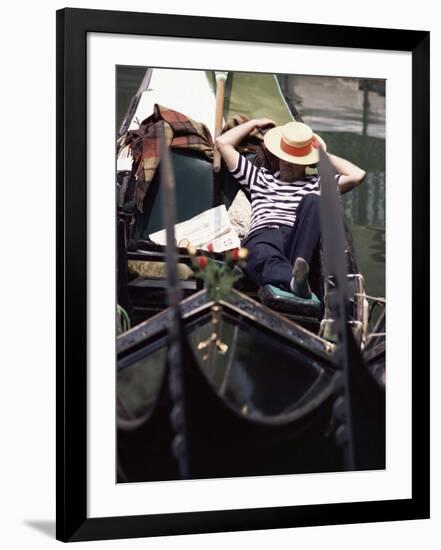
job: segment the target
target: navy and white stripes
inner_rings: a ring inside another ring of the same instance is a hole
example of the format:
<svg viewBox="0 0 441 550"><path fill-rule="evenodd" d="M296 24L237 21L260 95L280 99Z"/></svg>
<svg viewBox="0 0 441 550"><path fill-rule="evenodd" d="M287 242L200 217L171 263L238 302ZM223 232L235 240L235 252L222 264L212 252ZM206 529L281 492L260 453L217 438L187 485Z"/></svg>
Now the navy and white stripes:
<svg viewBox="0 0 441 550"><path fill-rule="evenodd" d="M320 195L320 182L318 176L306 176L297 181L291 182L283 182L278 179L280 172L274 174L263 168L258 168L240 154L237 166L231 173L243 187L248 188L251 197L252 215L251 224L248 234L258 229L271 225L282 225L293 226L296 218L296 210L303 197L308 194Z"/></svg>

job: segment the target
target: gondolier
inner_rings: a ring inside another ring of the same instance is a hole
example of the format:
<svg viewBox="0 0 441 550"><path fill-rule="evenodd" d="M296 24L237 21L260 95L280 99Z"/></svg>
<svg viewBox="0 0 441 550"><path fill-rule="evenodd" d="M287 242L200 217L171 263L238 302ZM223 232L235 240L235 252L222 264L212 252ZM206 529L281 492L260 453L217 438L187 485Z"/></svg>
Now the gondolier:
<svg viewBox="0 0 441 550"><path fill-rule="evenodd" d="M298 122L290 122L282 126L277 126L270 119L262 118L248 121L224 133L216 139L216 144L230 172L247 191L251 199L252 212L251 225L242 245L248 248L250 253L246 269L247 275L264 291L269 285L289 292L302 299L309 299L313 297L308 281L311 262L319 244L320 236L319 206L320 180L318 175L306 175L305 168L319 163L319 146L326 151L326 144L308 125ZM268 128L264 140L265 148L279 160L279 170L273 173L265 168L258 168L237 151L238 144L254 130ZM336 179L340 192L346 192L360 184L366 175L364 171L348 161L328 153L329 158L337 173Z"/></svg>

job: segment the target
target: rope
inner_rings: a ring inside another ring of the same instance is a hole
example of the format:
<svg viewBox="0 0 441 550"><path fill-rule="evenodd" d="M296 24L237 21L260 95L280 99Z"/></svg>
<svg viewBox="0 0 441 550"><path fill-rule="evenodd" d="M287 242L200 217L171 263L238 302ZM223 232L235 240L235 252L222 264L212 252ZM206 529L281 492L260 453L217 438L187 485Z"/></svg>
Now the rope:
<svg viewBox="0 0 441 550"><path fill-rule="evenodd" d="M121 324L123 332L127 332L131 327L131 324L129 316L127 312L123 307L118 304L117 305L117 313L121 318Z"/></svg>

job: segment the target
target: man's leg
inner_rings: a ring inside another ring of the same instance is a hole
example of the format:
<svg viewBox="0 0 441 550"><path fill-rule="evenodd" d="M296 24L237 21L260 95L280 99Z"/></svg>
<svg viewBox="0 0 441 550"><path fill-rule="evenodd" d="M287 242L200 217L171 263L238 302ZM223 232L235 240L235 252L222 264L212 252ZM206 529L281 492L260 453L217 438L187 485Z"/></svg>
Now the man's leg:
<svg viewBox="0 0 441 550"><path fill-rule="evenodd" d="M320 219L319 206L320 197L315 194L308 194L302 199L297 210L295 223L285 242L285 252L292 266L297 258L302 258L310 265L320 240Z"/></svg>
<svg viewBox="0 0 441 550"><path fill-rule="evenodd" d="M278 228L271 228L259 230L253 233L243 241L242 246L248 248L249 252L245 273L259 286L270 284L288 290L292 275L292 266L285 255L284 245L287 233L291 229L284 227Z"/></svg>
<svg viewBox="0 0 441 550"><path fill-rule="evenodd" d="M285 243L285 250L286 254L293 266L292 279L290 285L290 289L297 295L301 297L307 298L311 297L310 276L310 269L312 262L317 260L317 252L319 248L320 234L320 199L318 195L311 194L304 197L299 205L296 215L296 221Z"/></svg>

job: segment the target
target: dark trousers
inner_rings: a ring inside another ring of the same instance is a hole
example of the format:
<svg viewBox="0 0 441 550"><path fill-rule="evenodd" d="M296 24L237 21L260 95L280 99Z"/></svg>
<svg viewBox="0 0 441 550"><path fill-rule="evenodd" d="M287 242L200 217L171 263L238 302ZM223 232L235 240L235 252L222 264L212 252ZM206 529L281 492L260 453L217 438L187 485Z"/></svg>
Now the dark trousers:
<svg viewBox="0 0 441 550"><path fill-rule="evenodd" d="M304 197L297 208L295 225L291 227L284 225L259 229L253 232L242 241L241 245L247 248L249 252L245 273L259 286L270 284L290 291L293 266L297 257L303 257L310 266L317 253L320 239L319 196L314 194L309 194Z"/></svg>

